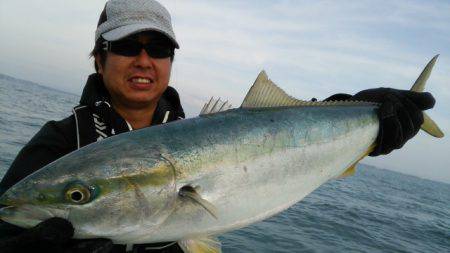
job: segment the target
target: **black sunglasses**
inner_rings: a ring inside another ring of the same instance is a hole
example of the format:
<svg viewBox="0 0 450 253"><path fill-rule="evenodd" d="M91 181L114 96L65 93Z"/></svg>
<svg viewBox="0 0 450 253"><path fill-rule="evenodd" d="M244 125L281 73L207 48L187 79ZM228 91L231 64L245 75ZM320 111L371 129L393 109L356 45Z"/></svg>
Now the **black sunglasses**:
<svg viewBox="0 0 450 253"><path fill-rule="evenodd" d="M138 41L131 39L125 39L117 41L104 41L103 44L104 45L103 50L112 52L119 55L126 56L130 57L139 55L143 48L149 56L153 58L159 58L157 59L172 57L174 54L174 47L166 43L162 43L154 42L146 44L143 44Z"/></svg>

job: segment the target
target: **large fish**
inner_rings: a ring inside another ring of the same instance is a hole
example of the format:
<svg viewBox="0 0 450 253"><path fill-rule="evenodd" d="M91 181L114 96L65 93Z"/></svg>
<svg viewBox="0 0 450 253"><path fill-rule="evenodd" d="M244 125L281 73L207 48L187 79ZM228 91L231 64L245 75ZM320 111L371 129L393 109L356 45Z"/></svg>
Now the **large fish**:
<svg viewBox="0 0 450 253"><path fill-rule="evenodd" d="M175 122L118 135L82 148L55 161L17 183L0 198L0 203L7 206L0 210L0 219L24 227L31 227L44 220L54 216L66 218L74 225L76 238L110 238L116 243L129 244L171 241L177 241L185 252L220 252L220 244L213 236L232 230L237 229L279 213L300 200L329 180L352 172L356 163L369 153L373 147L379 128L376 104L356 101L314 102L301 101L289 96L269 80L263 71L256 80L240 108L224 110L228 105L214 100L206 105L199 117ZM426 67L412 88L413 91L421 92L436 60L437 55ZM424 131L441 138L443 134L429 117L425 116Z"/></svg>

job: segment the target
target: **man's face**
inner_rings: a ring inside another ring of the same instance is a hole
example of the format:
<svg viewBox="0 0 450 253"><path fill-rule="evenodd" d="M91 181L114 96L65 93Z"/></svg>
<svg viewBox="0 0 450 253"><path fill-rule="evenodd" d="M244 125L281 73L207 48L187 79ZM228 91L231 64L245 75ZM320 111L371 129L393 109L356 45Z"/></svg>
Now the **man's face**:
<svg viewBox="0 0 450 253"><path fill-rule="evenodd" d="M107 52L107 56L104 65L100 64L100 59L96 55L96 61L99 68L98 72L102 74L104 83L111 96L113 105L128 108L140 108L147 107L157 102L167 87L169 82L172 64L170 58L151 58L143 48L137 56L124 56L111 52ZM142 44L152 43L152 37L144 33L133 37Z"/></svg>

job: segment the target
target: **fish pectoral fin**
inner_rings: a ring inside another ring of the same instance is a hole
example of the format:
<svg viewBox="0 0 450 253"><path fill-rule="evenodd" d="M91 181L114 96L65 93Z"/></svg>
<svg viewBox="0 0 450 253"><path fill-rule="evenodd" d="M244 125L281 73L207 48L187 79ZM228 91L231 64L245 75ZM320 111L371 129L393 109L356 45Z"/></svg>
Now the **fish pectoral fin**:
<svg viewBox="0 0 450 253"><path fill-rule="evenodd" d="M218 219L218 215L217 214L218 212L216 207L211 203L200 196L194 187L190 186L185 186L180 189L179 194L180 196L185 197L191 199L195 203L201 206L207 211L215 218Z"/></svg>
<svg viewBox="0 0 450 253"><path fill-rule="evenodd" d="M186 239L178 242L179 245L185 253L221 253L221 242L215 237L205 237L203 238L198 238Z"/></svg>

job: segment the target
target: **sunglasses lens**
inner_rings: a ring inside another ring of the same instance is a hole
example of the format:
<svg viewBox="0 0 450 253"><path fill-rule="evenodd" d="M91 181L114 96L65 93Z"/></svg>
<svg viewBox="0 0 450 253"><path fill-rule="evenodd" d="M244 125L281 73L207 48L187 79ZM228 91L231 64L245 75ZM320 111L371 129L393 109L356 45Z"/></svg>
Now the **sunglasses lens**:
<svg viewBox="0 0 450 253"><path fill-rule="evenodd" d="M162 45L148 44L146 46L145 44L145 49L148 55L152 57L153 58L165 58L169 57L173 55L173 49L170 47Z"/></svg>
<svg viewBox="0 0 450 253"><path fill-rule="evenodd" d="M109 50L114 53L119 55L126 56L130 57L139 55L144 47L148 55L153 58L165 58L173 56L174 51L172 47L166 44L155 43L151 43L143 45L139 42L135 40L127 39L128 40L123 40L111 42Z"/></svg>
<svg viewBox="0 0 450 253"><path fill-rule="evenodd" d="M120 41L112 42L111 44L110 51L116 54L124 56L135 56L139 55L143 45L136 41L130 40L122 40Z"/></svg>

